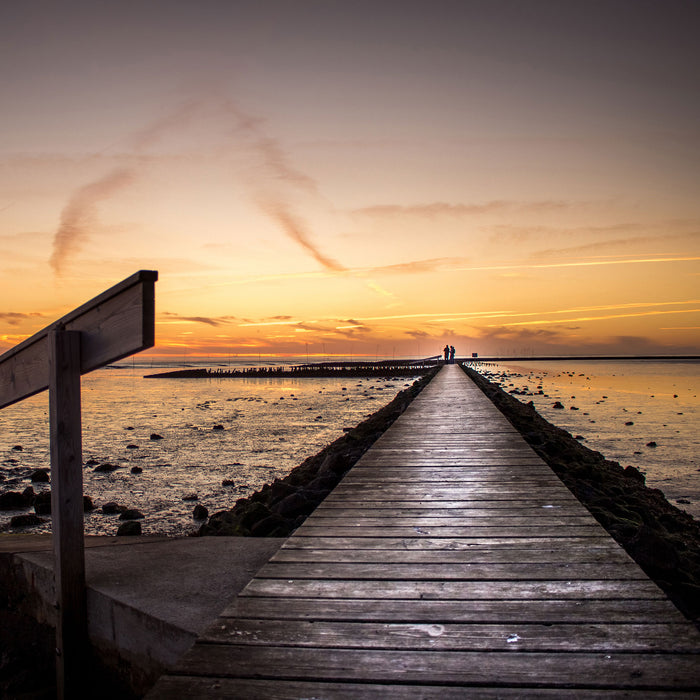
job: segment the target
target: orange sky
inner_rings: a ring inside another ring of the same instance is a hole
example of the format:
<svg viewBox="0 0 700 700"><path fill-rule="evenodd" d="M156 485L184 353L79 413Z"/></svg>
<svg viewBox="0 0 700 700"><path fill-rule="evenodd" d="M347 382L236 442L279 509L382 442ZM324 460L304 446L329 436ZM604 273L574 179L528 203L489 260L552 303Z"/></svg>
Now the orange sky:
<svg viewBox="0 0 700 700"><path fill-rule="evenodd" d="M438 354L446 341L464 353L700 353L700 202L698 198L700 99L697 92L699 8L695 2L612 0L581 3L485 1L240 2L62 3L40 1L3 6L0 29L2 107L0 137L0 352L138 269L157 269L157 354L278 354L420 356Z"/></svg>

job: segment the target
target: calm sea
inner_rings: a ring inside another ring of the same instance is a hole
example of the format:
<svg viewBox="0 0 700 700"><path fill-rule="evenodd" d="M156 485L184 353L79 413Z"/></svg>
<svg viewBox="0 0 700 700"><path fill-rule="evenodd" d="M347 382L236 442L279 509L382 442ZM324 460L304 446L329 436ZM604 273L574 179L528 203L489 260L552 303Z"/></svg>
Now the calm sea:
<svg viewBox="0 0 700 700"><path fill-rule="evenodd" d="M290 470L343 434L343 428L354 426L390 400L414 379L258 379L254 378L206 379L144 379L142 375L174 367L124 363L116 368L98 370L82 378L84 493L92 498L98 510L85 515L85 529L87 534L115 534L119 524L118 516L101 514L101 506L109 501L140 510L146 517L141 521L144 534L182 535L199 527L192 517L194 505L202 504L212 513L232 506L238 498L248 495L278 477L285 477ZM29 472L49 465L48 397L45 393L0 410L0 491L21 491L30 485ZM15 511L0 511L0 530L7 527ZM109 473L95 470L104 463L118 467ZM50 531L49 522L31 529L32 533ZM48 485L33 483L35 492L49 489Z"/></svg>
<svg viewBox="0 0 700 700"><path fill-rule="evenodd" d="M210 513L227 508L275 478L282 476L392 399L412 379L143 379L144 374L170 368L131 361L115 368L96 371L82 378L84 489L98 507L85 517L85 527L88 534L115 534L119 525L118 516L101 514L100 506L111 501L143 512L143 534L182 535L198 527L191 514L196 503L206 506ZM611 362L558 362L479 366L524 402L533 400L543 417L583 438L584 444L625 465L632 464L646 473L648 484L661 488L670 500L700 519L700 472L696 457L698 444L697 428L700 363ZM20 491L30 485L29 472L49 465L48 396L42 394L0 411L0 491ZM6 529L14 512L0 512L0 529ZM98 472L95 468L108 463L118 468L110 472ZM49 532L49 522L30 531ZM48 490L48 485L34 484L35 491ZM566 408L552 408L557 400Z"/></svg>
<svg viewBox="0 0 700 700"><path fill-rule="evenodd" d="M533 401L538 412L550 422L568 431L585 445L624 466L633 465L646 475L648 485L660 489L673 504L700 519L700 469L698 428L700 384L700 361L575 361L563 360L473 365L476 369L524 402Z"/></svg>

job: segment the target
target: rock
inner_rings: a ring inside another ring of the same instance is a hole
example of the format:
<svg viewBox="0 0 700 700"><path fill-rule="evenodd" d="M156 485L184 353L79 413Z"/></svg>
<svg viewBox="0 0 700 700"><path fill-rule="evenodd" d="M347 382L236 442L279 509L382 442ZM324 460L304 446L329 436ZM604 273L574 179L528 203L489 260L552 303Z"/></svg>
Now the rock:
<svg viewBox="0 0 700 700"><path fill-rule="evenodd" d="M20 452L23 451L23 446L21 445L16 445L11 448L13 452L14 451Z"/></svg>
<svg viewBox="0 0 700 700"><path fill-rule="evenodd" d="M145 517L139 510L135 509L127 509L122 512L120 516L119 515L120 520L131 520L142 519Z"/></svg>
<svg viewBox="0 0 700 700"><path fill-rule="evenodd" d="M235 486L235 481L232 479L224 479L222 482L222 486L226 487L229 486Z"/></svg>
<svg viewBox="0 0 700 700"><path fill-rule="evenodd" d="M20 510L30 506L31 504L24 495L23 493L10 491L0 494L0 510Z"/></svg>
<svg viewBox="0 0 700 700"><path fill-rule="evenodd" d="M220 424L216 424L218 425L214 425L212 429L214 431L222 431L224 430L224 426Z"/></svg>
<svg viewBox="0 0 700 700"><path fill-rule="evenodd" d="M285 537L289 535L292 529L286 519L276 514L271 515L259 521L251 529L251 536L258 537Z"/></svg>
<svg viewBox="0 0 700 700"><path fill-rule="evenodd" d="M626 427L627 426L631 426L634 425L634 422L632 421L629 421L625 422Z"/></svg>
<svg viewBox="0 0 700 700"><path fill-rule="evenodd" d="M95 506L90 496L84 495L83 498L83 508L84 512L91 512L95 510Z"/></svg>
<svg viewBox="0 0 700 700"><path fill-rule="evenodd" d="M96 468L95 466L94 472L101 473L110 473L114 471L120 466L109 463L99 464Z"/></svg>
<svg viewBox="0 0 700 700"><path fill-rule="evenodd" d="M152 433L150 436L150 440L154 441L163 439L163 436L160 435L156 433Z"/></svg>
<svg viewBox="0 0 700 700"><path fill-rule="evenodd" d="M11 528L20 527L33 527L46 522L45 520L40 518L34 514L24 514L22 515L14 516L11 518L10 525Z"/></svg>
<svg viewBox="0 0 700 700"><path fill-rule="evenodd" d="M289 495L277 503L272 506L271 511L285 518L292 518L301 514L308 515L314 509L315 505L308 500L305 496L298 492Z"/></svg>
<svg viewBox="0 0 700 700"><path fill-rule="evenodd" d="M102 505L102 513L108 515L116 514L123 512L127 510L125 506L122 506L115 502L109 502Z"/></svg>
<svg viewBox="0 0 700 700"><path fill-rule="evenodd" d="M633 479L641 484L645 484L645 476L639 470L629 464L624 470L624 473L626 477Z"/></svg>
<svg viewBox="0 0 700 700"><path fill-rule="evenodd" d="M137 466L133 466L130 470L131 473L134 474L140 474L144 471L143 470L141 467Z"/></svg>
<svg viewBox="0 0 700 700"><path fill-rule="evenodd" d="M680 561L678 554L674 548L666 539L662 537L649 526L643 525L636 539L631 544L631 554L640 566L646 570L657 572L671 571L677 568Z"/></svg>
<svg viewBox="0 0 700 700"><path fill-rule="evenodd" d="M193 519L198 520L203 520L207 518L209 514L208 509L204 506L198 503L193 510Z"/></svg>
<svg viewBox="0 0 700 700"><path fill-rule="evenodd" d="M140 536L142 533L141 523L132 520L121 524L116 532L117 536Z"/></svg>
<svg viewBox="0 0 700 700"><path fill-rule="evenodd" d="M85 462L85 466L87 467L94 466L99 464L99 461L95 459L91 458Z"/></svg>
<svg viewBox="0 0 700 700"><path fill-rule="evenodd" d="M244 505L239 516L239 522L245 529L249 530L257 521L269 516L271 511L263 504L258 502L249 502Z"/></svg>
<svg viewBox="0 0 700 700"><path fill-rule="evenodd" d="M181 497L183 501L195 501L199 498L198 494L190 494L186 496Z"/></svg>
<svg viewBox="0 0 700 700"><path fill-rule="evenodd" d="M651 441L646 444L646 447L653 448L657 447L657 443L655 441Z"/></svg>
<svg viewBox="0 0 700 700"><path fill-rule="evenodd" d="M43 469L37 469L30 475L30 480L35 483L49 483L49 475L47 470Z"/></svg>
<svg viewBox="0 0 700 700"><path fill-rule="evenodd" d="M41 515L51 515L51 491L45 491L36 495L34 502L34 509L36 514Z"/></svg>
<svg viewBox="0 0 700 700"><path fill-rule="evenodd" d="M553 404L552 408L557 409L563 409L565 408L563 404L560 402L558 401Z"/></svg>
<svg viewBox="0 0 700 700"><path fill-rule="evenodd" d="M128 444L126 447L126 449L132 450L137 449L139 449L138 445L134 444Z"/></svg>

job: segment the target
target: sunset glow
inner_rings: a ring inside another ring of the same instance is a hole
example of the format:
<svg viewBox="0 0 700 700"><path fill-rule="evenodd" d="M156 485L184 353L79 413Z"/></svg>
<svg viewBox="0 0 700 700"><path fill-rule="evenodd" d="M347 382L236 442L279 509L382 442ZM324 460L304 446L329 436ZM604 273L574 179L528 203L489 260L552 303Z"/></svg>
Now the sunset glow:
<svg viewBox="0 0 700 700"><path fill-rule="evenodd" d="M700 4L681 1L441 0L218 2L37 2L4 4L0 16L3 105L0 135L0 353L140 268L158 270L156 346L149 354L168 356L429 356L451 343L459 354L696 354L700 352L700 94L698 90Z"/></svg>

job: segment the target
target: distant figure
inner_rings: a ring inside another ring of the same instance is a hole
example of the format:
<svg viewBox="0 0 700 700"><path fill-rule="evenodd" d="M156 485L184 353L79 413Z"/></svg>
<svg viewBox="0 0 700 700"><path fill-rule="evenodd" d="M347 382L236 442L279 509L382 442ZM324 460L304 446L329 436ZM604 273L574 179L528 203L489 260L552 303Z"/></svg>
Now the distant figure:
<svg viewBox="0 0 700 700"><path fill-rule="evenodd" d="M444 351L444 360L446 364L449 360L450 348L447 344L444 348L443 353Z"/></svg>
<svg viewBox="0 0 700 700"><path fill-rule="evenodd" d="M455 353L455 349L454 346L450 346L449 351L449 360L450 364L454 364Z"/></svg>

